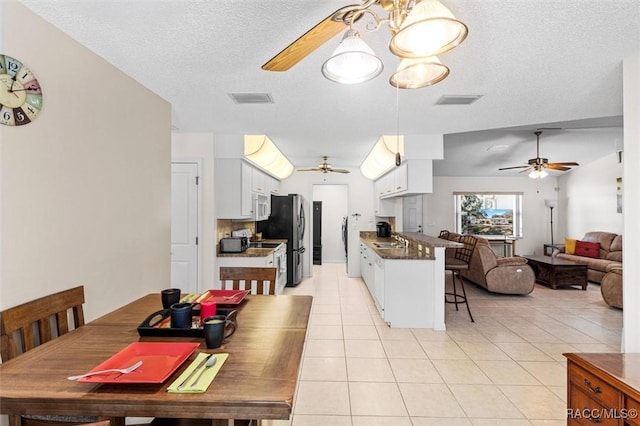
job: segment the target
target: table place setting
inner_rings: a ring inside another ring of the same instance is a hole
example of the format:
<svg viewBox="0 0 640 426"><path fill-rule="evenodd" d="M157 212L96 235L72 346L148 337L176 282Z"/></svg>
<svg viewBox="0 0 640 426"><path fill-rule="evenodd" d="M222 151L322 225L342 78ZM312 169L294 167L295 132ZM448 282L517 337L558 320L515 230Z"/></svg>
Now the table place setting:
<svg viewBox="0 0 640 426"><path fill-rule="evenodd" d="M221 353L211 354L200 352L185 371L166 389L170 393L204 393L208 388L214 379L229 355L228 353Z"/></svg>

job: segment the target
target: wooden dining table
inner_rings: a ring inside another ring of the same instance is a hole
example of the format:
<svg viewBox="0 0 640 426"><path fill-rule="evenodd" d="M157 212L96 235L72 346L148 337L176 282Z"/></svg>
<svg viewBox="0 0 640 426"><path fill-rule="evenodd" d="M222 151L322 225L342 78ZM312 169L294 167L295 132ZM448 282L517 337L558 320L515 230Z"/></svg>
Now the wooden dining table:
<svg viewBox="0 0 640 426"><path fill-rule="evenodd" d="M283 295L273 296L249 295L238 306L237 331L224 341L220 348L207 350L202 337L173 337L139 336L137 329L144 319L161 307L160 294L149 294L68 333L0 365L0 414L88 415L123 419L127 417L187 418L198 419L223 419L231 425L234 419L288 419L291 414L312 301L312 296ZM139 341L199 342L200 346L164 383L85 383L70 381L66 377L88 371L120 351L131 343ZM167 393L167 388L190 364L199 352L228 353L228 358L205 393Z"/></svg>

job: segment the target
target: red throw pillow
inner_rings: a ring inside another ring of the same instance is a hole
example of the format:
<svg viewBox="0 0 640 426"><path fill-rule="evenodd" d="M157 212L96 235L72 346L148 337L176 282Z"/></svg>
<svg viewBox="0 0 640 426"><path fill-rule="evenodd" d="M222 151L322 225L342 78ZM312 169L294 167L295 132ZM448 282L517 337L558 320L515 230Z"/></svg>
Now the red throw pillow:
<svg viewBox="0 0 640 426"><path fill-rule="evenodd" d="M575 254L576 255L593 258L599 258L600 244L599 242L576 241Z"/></svg>

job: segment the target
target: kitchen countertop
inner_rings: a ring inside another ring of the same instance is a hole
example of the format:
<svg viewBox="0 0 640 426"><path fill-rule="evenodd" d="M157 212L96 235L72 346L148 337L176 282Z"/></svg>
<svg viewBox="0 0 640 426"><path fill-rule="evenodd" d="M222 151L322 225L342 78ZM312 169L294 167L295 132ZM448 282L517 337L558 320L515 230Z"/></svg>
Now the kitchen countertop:
<svg viewBox="0 0 640 426"><path fill-rule="evenodd" d="M268 256L274 252L275 248L248 248L246 251L238 253L221 253L219 247L219 243L216 246L216 257L264 257ZM287 239L265 239L258 241L250 241L250 243L256 242L265 243L276 243L278 244L283 243L287 243Z"/></svg>
<svg viewBox="0 0 640 426"><path fill-rule="evenodd" d="M452 248L460 246L460 243L445 240L425 235L421 233L399 233L397 234L409 240L409 247L383 249L376 247L373 243L378 242L385 243L398 242L393 238L382 238L377 236L375 232L365 231L361 231L360 236L361 240L380 257L384 259L413 260L435 260L435 254L434 247ZM418 244L423 246L423 250L418 250Z"/></svg>

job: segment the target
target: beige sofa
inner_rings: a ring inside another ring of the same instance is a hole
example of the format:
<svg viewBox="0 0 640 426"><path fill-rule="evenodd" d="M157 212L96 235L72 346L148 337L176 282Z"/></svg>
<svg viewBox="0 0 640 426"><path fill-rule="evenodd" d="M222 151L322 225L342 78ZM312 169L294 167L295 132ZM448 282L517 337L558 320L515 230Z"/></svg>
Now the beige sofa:
<svg viewBox="0 0 640 426"><path fill-rule="evenodd" d="M531 267L527 264L527 259L520 257L498 257L491 248L488 239L477 237L477 243L472 256L469 270L464 271L460 271L460 275L491 292L505 294L528 294L532 292L535 287L535 274ZM460 234L450 233L449 240L456 241ZM447 256L452 255L452 249L447 249Z"/></svg>
<svg viewBox="0 0 640 426"><path fill-rule="evenodd" d="M600 244L600 249L599 258L593 258L571 254L567 254L564 247L554 250L552 256L582 264L587 265L587 280L597 283L601 283L605 275L608 271L607 269L611 264L622 269L622 250L623 246L622 235L608 232L596 231L592 232L587 232L580 241L596 242Z"/></svg>

